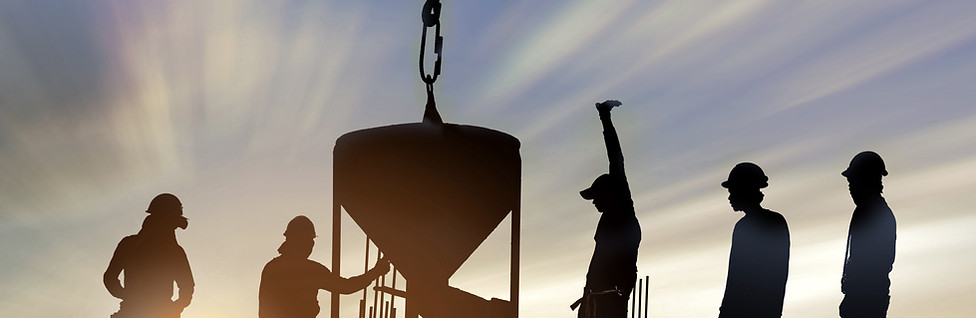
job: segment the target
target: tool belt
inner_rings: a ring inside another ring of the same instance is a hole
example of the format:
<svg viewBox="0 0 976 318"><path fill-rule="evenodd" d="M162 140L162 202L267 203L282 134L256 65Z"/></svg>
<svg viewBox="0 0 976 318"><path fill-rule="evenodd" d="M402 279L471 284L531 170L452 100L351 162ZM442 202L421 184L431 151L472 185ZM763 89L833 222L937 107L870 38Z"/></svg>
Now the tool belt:
<svg viewBox="0 0 976 318"><path fill-rule="evenodd" d="M594 311L595 309L592 302L592 296L608 294L615 294L619 296L624 296L623 291L617 286L615 286L611 289L604 290L598 291L594 291L589 288L584 288L583 296L570 305L571 310L576 310L576 308L585 303L587 304L588 310Z"/></svg>

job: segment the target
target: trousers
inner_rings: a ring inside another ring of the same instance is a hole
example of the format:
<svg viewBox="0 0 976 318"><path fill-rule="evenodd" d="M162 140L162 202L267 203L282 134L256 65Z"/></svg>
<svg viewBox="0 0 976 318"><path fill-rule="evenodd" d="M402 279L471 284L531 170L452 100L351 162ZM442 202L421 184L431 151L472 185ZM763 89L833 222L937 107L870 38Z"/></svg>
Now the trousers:
<svg viewBox="0 0 976 318"><path fill-rule="evenodd" d="M850 293L846 294L839 307L839 313L841 318L885 318L890 301L890 295L884 295L858 294Z"/></svg>

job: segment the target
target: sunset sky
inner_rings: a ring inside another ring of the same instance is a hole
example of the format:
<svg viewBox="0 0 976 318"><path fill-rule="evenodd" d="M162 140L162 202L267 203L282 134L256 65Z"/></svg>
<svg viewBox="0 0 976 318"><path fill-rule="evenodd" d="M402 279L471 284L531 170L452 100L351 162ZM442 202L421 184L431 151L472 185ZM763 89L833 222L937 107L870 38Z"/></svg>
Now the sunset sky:
<svg viewBox="0 0 976 318"><path fill-rule="evenodd" d="M723 296L732 228L742 213L732 212L720 183L738 161L756 162L770 178L763 206L782 213L790 226L792 254L783 317L837 317L846 235L853 205L841 172L858 151L876 150L887 163L884 194L898 221L897 255L892 274L890 318L969 317L976 308L976 106L976 2L963 0L479 0L443 0L444 70L436 85L438 107L444 121L493 128L520 139L522 163L521 317L576 317L568 307L581 293L599 213L577 194L608 168L595 102L618 98L624 105L613 110L643 235L638 264L639 276L650 276L650 317L716 317ZM332 150L338 136L358 129L421 121L425 97L417 66L423 0L170 0L0 0L0 243L0 317L108 317L119 305L102 284L102 275L120 238L138 231L150 199L166 191L181 198L190 227L176 233L189 258L198 287L183 318L256 317L261 267L276 255L287 221L300 213L312 218L319 235L312 259L331 265ZM451 285L486 298L508 298L507 219L451 280ZM362 234L346 216L342 276L362 274ZM328 317L329 293L320 291L321 317ZM342 298L353 318L358 295Z"/></svg>

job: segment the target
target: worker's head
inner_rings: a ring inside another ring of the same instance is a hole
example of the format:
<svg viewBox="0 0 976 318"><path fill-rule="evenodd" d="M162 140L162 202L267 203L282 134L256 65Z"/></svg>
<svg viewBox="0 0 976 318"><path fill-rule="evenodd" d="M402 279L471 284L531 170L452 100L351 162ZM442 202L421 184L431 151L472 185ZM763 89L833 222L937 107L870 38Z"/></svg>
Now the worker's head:
<svg viewBox="0 0 976 318"><path fill-rule="evenodd" d="M596 178L590 187L581 191L580 192L581 197L587 200L591 200L594 205L599 212L606 212L615 210L617 205L620 200L616 199L624 189L620 189L619 183L621 182L611 175L607 174L603 174Z"/></svg>
<svg viewBox="0 0 976 318"><path fill-rule="evenodd" d="M169 193L163 193L154 197L146 211L146 213L155 214L170 214L183 215L182 204L178 198L174 195Z"/></svg>
<svg viewBox="0 0 976 318"><path fill-rule="evenodd" d="M156 196L150 203L146 211L150 215L146 220L153 219L152 223L162 228L173 229L178 228L186 229L188 225L187 217L183 217L183 207L181 202L175 195L168 193L163 193Z"/></svg>
<svg viewBox="0 0 976 318"><path fill-rule="evenodd" d="M881 178L888 175L883 159L876 153L872 151L865 151L859 153L853 157L848 167L841 173L847 180L849 184L849 190L853 199L857 202L862 198L879 195L883 189Z"/></svg>
<svg viewBox="0 0 976 318"><path fill-rule="evenodd" d="M720 184L725 188L727 188L730 194L728 198L731 205L734 211L743 211L746 207L759 205L764 197L760 190L768 186L768 178L759 166L750 162L744 162L736 165L730 172L728 179Z"/></svg>
<svg viewBox="0 0 976 318"><path fill-rule="evenodd" d="M291 255L306 258L309 256L314 246L314 238L316 237L314 225L309 218L303 215L300 215L295 217L289 222L283 235L286 237L285 242L279 247L278 252L283 255Z"/></svg>
<svg viewBox="0 0 976 318"><path fill-rule="evenodd" d="M287 238L295 238L302 239L306 238L310 239L316 237L314 225L309 218L303 215L300 215L295 217L289 222L283 235Z"/></svg>

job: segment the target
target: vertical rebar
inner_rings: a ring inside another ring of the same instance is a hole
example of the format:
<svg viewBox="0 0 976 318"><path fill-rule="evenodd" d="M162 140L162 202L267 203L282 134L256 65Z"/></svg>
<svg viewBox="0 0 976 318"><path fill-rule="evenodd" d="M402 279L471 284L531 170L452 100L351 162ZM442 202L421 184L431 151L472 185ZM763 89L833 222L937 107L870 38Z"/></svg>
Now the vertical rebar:
<svg viewBox="0 0 976 318"><path fill-rule="evenodd" d="M364 271L368 271L369 267L368 268L368 263L370 251L370 241L368 235L366 236L365 249L364 269Z"/></svg>
<svg viewBox="0 0 976 318"><path fill-rule="evenodd" d="M396 290L396 286L397 276L396 267L391 262L392 281L391 288L395 290ZM395 303L396 295L392 294L391 293L390 298L391 317L395 318Z"/></svg>
<svg viewBox="0 0 976 318"><path fill-rule="evenodd" d="M646 275L645 277L645 281L647 286L646 290L644 293L644 318L647 318L648 314L649 299L648 297L650 289L649 278L650 277Z"/></svg>
<svg viewBox="0 0 976 318"><path fill-rule="evenodd" d="M637 302L637 297L641 297L637 295L634 295L634 297L630 299L630 318L636 318L634 310L636 310Z"/></svg>
<svg viewBox="0 0 976 318"><path fill-rule="evenodd" d="M378 305L377 314L378 316L383 317L383 310L385 295L385 293L378 293L379 297L379 301ZM376 282L376 286L385 286L385 274L379 277L378 277ZM381 251L377 250L377 260L376 264L378 265L381 258Z"/></svg>
<svg viewBox="0 0 976 318"><path fill-rule="evenodd" d="M640 303L641 299L640 295L643 293L643 280L639 280L638 283L638 292L637 297L636 297L638 302L637 305L637 316L641 318L641 307L642 309L641 302Z"/></svg>
<svg viewBox="0 0 976 318"><path fill-rule="evenodd" d="M365 312L366 302L368 295L367 288L364 288L363 291L362 298L360 302L360 318L365 318ZM366 236L365 249L364 272L368 271L368 264L370 249L370 241L368 235Z"/></svg>
<svg viewBox="0 0 976 318"><path fill-rule="evenodd" d="M635 316L636 312L635 313L636 308L636 304L637 300L639 297L639 295L635 294L634 295L631 299L631 318L640 318ZM636 281L635 284L636 286Z"/></svg>
<svg viewBox="0 0 976 318"><path fill-rule="evenodd" d="M374 291L373 300L374 298L373 309L374 309L371 314L371 318L376 318L376 315L378 310L376 310L381 304L377 303L380 297L379 292L374 287ZM379 262L381 252L378 250L376 255L377 263ZM374 283L377 286L379 286L379 278L378 276Z"/></svg>

